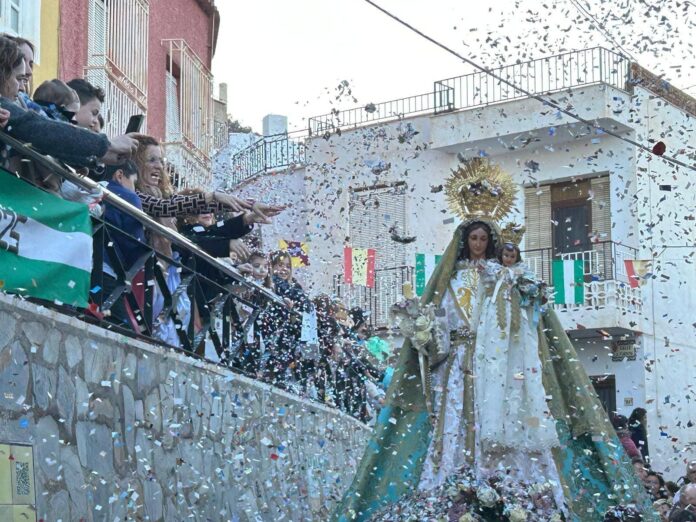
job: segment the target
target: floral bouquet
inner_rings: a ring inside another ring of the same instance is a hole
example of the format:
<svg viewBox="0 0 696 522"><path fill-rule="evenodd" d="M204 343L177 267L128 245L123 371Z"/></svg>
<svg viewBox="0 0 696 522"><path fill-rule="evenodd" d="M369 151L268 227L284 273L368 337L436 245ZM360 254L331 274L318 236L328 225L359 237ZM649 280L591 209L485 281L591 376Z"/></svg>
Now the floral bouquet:
<svg viewBox="0 0 696 522"><path fill-rule="evenodd" d="M436 324L435 306L431 304L422 305L417 297L413 296L410 285L406 284L403 291L405 298L390 307L390 317L396 321L400 332L403 336L411 341L412 346L419 354L427 359L432 368L445 359L447 355L441 348L434 333Z"/></svg>
<svg viewBox="0 0 696 522"><path fill-rule="evenodd" d="M444 484L434 489L403 497L397 504L389 506L374 514L370 520L388 522L398 522L429 520L447 522L562 522L566 520L562 510L556 507L551 484L526 483L512 480L502 475L494 475L486 479L477 479L471 469L463 468L448 478Z"/></svg>

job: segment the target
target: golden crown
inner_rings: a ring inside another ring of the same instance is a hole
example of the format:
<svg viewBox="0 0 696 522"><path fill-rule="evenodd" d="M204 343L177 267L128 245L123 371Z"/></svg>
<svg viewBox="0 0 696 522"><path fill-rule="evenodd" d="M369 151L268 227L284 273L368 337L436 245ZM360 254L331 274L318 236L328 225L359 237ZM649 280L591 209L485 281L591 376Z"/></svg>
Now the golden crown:
<svg viewBox="0 0 696 522"><path fill-rule="evenodd" d="M519 246L521 242L526 229L527 228L522 225L510 222L501 231L500 237L503 244L507 243L511 243L515 245Z"/></svg>
<svg viewBox="0 0 696 522"><path fill-rule="evenodd" d="M513 207L517 191L517 187L510 175L502 171L499 166L491 164L486 158L473 158L465 162L457 170L453 170L445 185L445 191L449 206L455 212L464 220L479 218L484 218L499 222L510 212Z"/></svg>

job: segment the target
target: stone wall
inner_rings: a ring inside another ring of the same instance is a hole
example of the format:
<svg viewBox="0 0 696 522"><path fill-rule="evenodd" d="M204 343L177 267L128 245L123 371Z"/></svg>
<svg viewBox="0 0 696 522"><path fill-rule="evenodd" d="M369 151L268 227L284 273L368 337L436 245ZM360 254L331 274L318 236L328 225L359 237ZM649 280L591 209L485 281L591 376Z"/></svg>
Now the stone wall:
<svg viewBox="0 0 696 522"><path fill-rule="evenodd" d="M33 445L37 520L59 521L187 520L234 521L279 520L323 520L349 482L370 431L350 417L192 358L110 332L11 296L0 294L0 443L29 444Z"/></svg>

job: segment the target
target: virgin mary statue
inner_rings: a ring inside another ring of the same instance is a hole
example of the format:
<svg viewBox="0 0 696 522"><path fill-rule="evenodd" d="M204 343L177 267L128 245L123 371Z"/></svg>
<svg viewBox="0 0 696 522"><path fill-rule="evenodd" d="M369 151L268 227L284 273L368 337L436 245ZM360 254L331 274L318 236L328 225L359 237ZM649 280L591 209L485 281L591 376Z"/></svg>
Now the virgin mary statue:
<svg viewBox="0 0 696 522"><path fill-rule="evenodd" d="M650 520L649 502L566 333L552 309L540 307L538 285L523 270L503 267L495 259L496 249L502 245L499 224L513 206L516 188L511 178L483 159L474 159L455 171L447 184L448 201L463 218L418 303L414 302L421 331L414 337L407 334L387 396L354 479L334 514L334 521L368 520L377 512L403 498L439 487L462 468L481 483L492 479L545 492L557 519L582 522L601 521L609 506L628 503L639 506Z"/></svg>

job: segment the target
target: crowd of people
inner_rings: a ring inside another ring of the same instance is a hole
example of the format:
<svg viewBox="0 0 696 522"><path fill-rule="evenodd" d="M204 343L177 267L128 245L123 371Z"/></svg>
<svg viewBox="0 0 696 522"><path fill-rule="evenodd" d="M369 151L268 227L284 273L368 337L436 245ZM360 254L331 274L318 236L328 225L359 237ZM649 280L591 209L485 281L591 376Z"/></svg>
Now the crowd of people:
<svg viewBox="0 0 696 522"><path fill-rule="evenodd" d="M209 255L236 267L244 276L281 296L285 304L268 306L258 314L245 335L239 335L232 347L217 355L222 362L253 377L333 405L363 421L370 419L384 392L384 364L379 370L365 349L368 328L367 315L358 309L347 312L343 304L323 294L311 300L292 275L292 258L285 252L265 253L245 238L256 225L269 224L284 208L246 200L224 193L192 189L175 191L175 172L165 159L162 144L153 137L135 132L109 138L102 132L104 121L101 111L106 96L102 89L81 78L66 81L55 79L41 83L31 92L34 48L29 40L4 34L0 38L0 125L6 133L59 160L102 185L89 191L36 164L30 165L14 151L4 148L4 166L33 185L66 199L87 204L92 215L103 220L108 230L107 242L94 248L102 253L103 269L94 268L89 313L120 327L144 334L143 318L144 298L143 267L152 250L157 251L157 267L165 283L155 284L152 299L152 337L178 348L190 328L199 333L204 329L200 304L191 299L182 284L182 266L188 266L192 252L178 246L168 238L147 229L130 213L103 196L105 189L189 240ZM212 283L202 285L206 302L211 302L224 286L241 295L249 291L211 265L197 261L195 270ZM109 297L130 277L132 290L114 300ZM254 311L238 301L235 312L243 321ZM307 338L308 321L312 335Z"/></svg>
<svg viewBox="0 0 696 522"><path fill-rule="evenodd" d="M696 460L690 461L686 466L685 474L677 481L665 481L662 473L654 469L651 464L648 445L647 412L644 408L639 407L634 409L629 417L617 414L612 416L612 423L626 454L630 457L636 474L643 484L652 500L654 510L658 513L661 522L684 522L696 520ZM627 509L607 514L605 522L613 522L641 520Z"/></svg>
<svg viewBox="0 0 696 522"><path fill-rule="evenodd" d="M359 309L347 310L341 301L324 294L311 298L293 276L292 256L286 251L263 252L252 242L242 240L256 225L269 224L284 208L242 199L226 193L197 190L175 191L172 177L176 175L165 161L161 142L150 136L135 134L108 137L102 133L104 91L83 79L45 81L31 93L34 46L22 38L0 35L0 127L8 134L61 161L97 181L109 191L185 237L206 253L234 266L247 279L278 294L284 304L269 304L258 313L241 298L234 311L243 321L251 317L249 329L237 335L230 348L218 355L221 362L251 377L327 403L366 423L371 420L381 405L392 374L388 349L383 349L384 342L371 335L367 312ZM166 285L156 285L152 303L154 322L153 336L170 345L179 347L184 330L201 328L201 310L181 290L181 266L187 263L192 253L173 244L170 239L146 230L142 223L118 206L103 200L103 189L86 190L35 164L29 169L18 154L5 147L2 159L5 167L39 188L88 205L91 213L109 225L111 241L104 247L104 269L94 276L91 313L102 314L105 299L122 283L126 274L134 274L131 297L123 296L110 304L105 320L140 333L142 329L136 308L143 305L142 265L153 249L158 252L157 260ZM696 520L696 461L689 462L681 482L665 481L660 473L650 467L645 409L637 408L629 418L614 415L613 424L627 454L632 458L635 472L645 485L663 522ZM242 298L248 289L220 276L220 271L199 262L196 269L220 285L227 285ZM499 263L509 267L520 261L517 247L499 252ZM629 510L607 514L605 520L631 520ZM205 298L211 301L217 289L204 286Z"/></svg>
<svg viewBox="0 0 696 522"><path fill-rule="evenodd" d="M367 314L359 308L348 310L340 300L321 294L311 299L293 276L291 255L284 251L273 252L269 257L258 251L253 251L235 267L258 283L272 290L283 299L285 306L272 305L263 310L254 321L245 337L239 340L228 354L223 354L225 362L253 377L327 403L365 422L373 417L387 386L390 371L386 365L386 352L369 353L368 344L379 341L371 335ZM252 312L240 304L240 314L246 316Z"/></svg>

